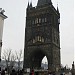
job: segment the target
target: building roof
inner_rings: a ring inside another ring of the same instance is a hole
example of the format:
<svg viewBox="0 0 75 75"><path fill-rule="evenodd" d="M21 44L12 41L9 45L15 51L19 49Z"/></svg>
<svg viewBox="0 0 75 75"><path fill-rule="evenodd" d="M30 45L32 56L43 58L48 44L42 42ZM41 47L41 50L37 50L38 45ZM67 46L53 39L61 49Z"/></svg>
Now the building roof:
<svg viewBox="0 0 75 75"><path fill-rule="evenodd" d="M7 16L0 12L0 16L4 18L5 20L7 17Z"/></svg>
<svg viewBox="0 0 75 75"><path fill-rule="evenodd" d="M8 17L5 15L4 14L5 10L1 8L0 9L0 16L5 19Z"/></svg>
<svg viewBox="0 0 75 75"><path fill-rule="evenodd" d="M37 6L40 6L46 4L52 4L51 0L38 0Z"/></svg>

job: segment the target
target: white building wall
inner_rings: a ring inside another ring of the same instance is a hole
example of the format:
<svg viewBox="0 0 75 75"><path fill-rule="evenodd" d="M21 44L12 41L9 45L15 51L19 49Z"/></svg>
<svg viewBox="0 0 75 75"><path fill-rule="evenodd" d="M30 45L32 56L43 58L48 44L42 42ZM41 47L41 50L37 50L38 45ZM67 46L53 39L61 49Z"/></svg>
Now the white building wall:
<svg viewBox="0 0 75 75"><path fill-rule="evenodd" d="M2 41L3 29L4 21L3 17L0 16L0 44ZM2 47L0 45L0 59L1 57L1 49Z"/></svg>
<svg viewBox="0 0 75 75"><path fill-rule="evenodd" d="M4 20L0 15L0 42L2 40L3 30Z"/></svg>
<svg viewBox="0 0 75 75"><path fill-rule="evenodd" d="M0 47L0 60L1 58L1 51L2 47Z"/></svg>
<svg viewBox="0 0 75 75"><path fill-rule="evenodd" d="M8 17L4 15L4 13L5 11L1 9L3 8L0 8L0 60L1 58L1 54L2 42L2 38L3 32L4 20L5 19Z"/></svg>

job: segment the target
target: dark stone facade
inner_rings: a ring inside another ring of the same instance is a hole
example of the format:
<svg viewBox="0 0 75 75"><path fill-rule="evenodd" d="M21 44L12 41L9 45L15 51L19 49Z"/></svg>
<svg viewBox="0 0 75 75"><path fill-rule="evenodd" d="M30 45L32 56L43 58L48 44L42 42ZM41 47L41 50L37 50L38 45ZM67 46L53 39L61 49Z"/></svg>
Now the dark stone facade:
<svg viewBox="0 0 75 75"><path fill-rule="evenodd" d="M37 6L36 7L32 7L32 4L29 5L29 2L28 5L26 15L26 21L25 36L25 41L24 56L24 68L40 68L41 66L41 62L44 56L46 56L48 60L48 69L52 70L56 71L54 70L60 69L60 38L59 31L59 27L60 21L59 23L60 18L60 14L58 9L57 7L57 11L54 7L51 2L49 4L48 2L45 4L46 3L42 4L37 4ZM39 1L41 0L37 0Z"/></svg>

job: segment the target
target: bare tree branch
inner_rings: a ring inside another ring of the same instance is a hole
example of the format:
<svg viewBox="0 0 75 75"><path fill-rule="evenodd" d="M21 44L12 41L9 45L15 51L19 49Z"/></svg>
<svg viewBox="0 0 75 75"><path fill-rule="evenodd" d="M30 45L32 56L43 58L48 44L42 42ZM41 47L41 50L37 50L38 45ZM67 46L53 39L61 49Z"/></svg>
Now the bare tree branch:
<svg viewBox="0 0 75 75"><path fill-rule="evenodd" d="M18 69L20 69L21 59L23 58L22 54L22 50L20 50L18 54L16 51L16 55L18 63Z"/></svg>

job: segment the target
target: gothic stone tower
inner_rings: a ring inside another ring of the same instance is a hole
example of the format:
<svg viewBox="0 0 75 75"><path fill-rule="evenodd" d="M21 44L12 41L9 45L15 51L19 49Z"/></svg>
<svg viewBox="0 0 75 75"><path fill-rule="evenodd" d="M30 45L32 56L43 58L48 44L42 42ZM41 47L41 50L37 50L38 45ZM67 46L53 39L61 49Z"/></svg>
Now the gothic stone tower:
<svg viewBox="0 0 75 75"><path fill-rule="evenodd" d="M36 7L32 7L32 3L31 2L29 6L29 2L28 5L26 15L26 21L25 36L25 41L24 56L24 68L40 68L41 66L41 62L44 56L46 56L48 60L48 69L52 70L56 70L60 68L60 43L59 28L59 24L60 14L58 9L57 7L57 11L52 4L51 0L38 0L37 6Z"/></svg>

